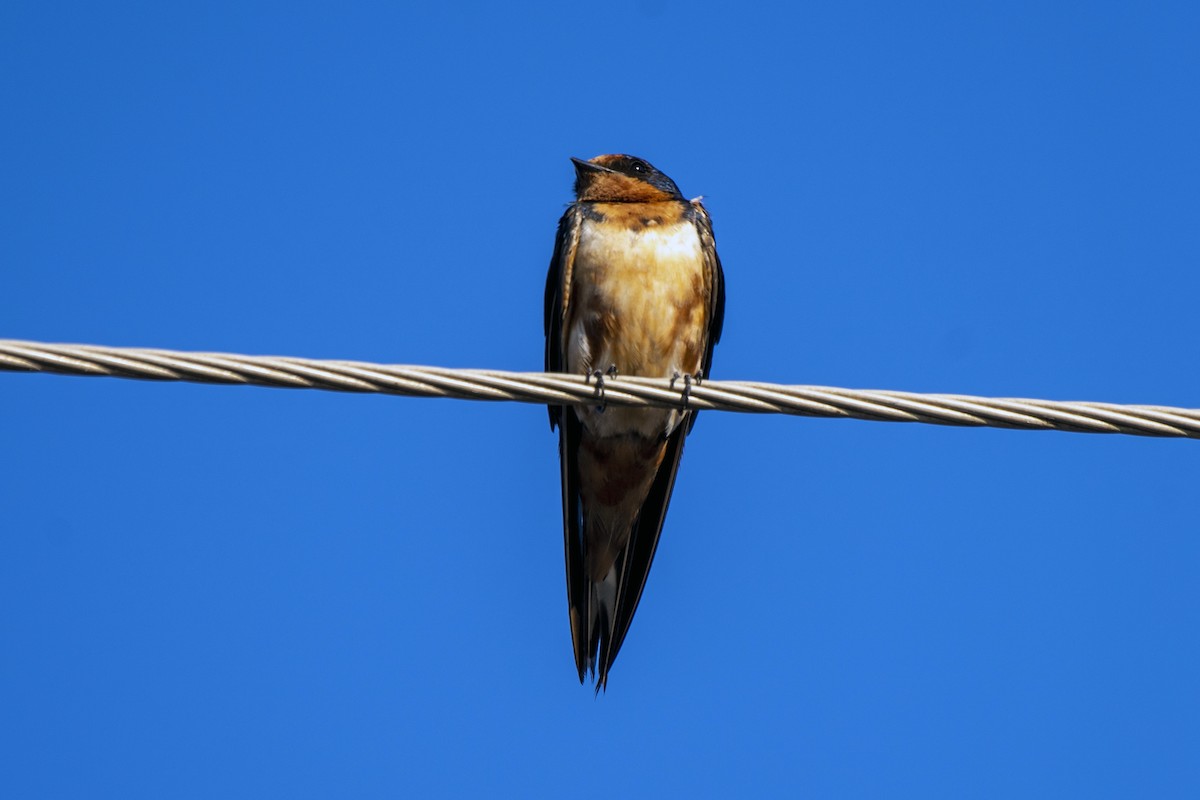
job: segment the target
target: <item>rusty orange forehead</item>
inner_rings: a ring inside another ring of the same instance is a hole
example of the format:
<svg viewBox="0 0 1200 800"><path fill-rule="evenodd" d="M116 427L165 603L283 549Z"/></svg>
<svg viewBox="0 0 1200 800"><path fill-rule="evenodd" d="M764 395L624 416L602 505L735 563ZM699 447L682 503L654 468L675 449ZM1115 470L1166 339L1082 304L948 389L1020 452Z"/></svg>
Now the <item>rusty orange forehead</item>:
<svg viewBox="0 0 1200 800"><path fill-rule="evenodd" d="M605 167L610 167L615 163L623 159L629 159L630 156L622 154L602 154L587 160L591 163Z"/></svg>

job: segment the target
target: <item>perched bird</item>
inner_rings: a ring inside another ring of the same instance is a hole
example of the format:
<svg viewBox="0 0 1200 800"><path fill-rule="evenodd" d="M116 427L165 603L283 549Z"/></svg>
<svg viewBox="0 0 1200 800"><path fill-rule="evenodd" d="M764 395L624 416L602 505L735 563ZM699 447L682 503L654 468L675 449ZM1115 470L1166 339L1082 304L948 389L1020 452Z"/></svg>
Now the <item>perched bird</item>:
<svg viewBox="0 0 1200 800"><path fill-rule="evenodd" d="M679 378L684 391L710 372L713 348L721 333L724 305L723 273L715 248L710 218L698 199L686 201L672 180L642 159L626 155L601 155L586 161L574 158L576 200L561 217L545 290L545 370L594 376L600 396L596 406L549 406L551 428L559 431L568 605L575 660L581 683L590 669L598 691L603 688L641 597L665 518L686 436L694 423L694 411L604 406L601 393L606 379L620 381L620 375Z"/></svg>

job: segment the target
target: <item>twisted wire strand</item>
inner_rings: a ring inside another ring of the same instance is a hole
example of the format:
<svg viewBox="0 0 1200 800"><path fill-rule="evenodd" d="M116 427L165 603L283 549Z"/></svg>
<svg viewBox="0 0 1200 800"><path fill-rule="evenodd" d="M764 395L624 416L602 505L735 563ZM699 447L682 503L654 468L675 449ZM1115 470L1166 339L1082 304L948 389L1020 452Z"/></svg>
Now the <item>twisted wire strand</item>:
<svg viewBox="0 0 1200 800"><path fill-rule="evenodd" d="M577 375L376 364L364 362L46 343L0 339L0 370L290 388L563 405L599 403L596 382ZM687 407L697 409L964 426L1200 438L1200 409L1077 401L1069 402L1013 398L991 398L952 394L931 394L738 381L705 381L691 386L685 401L680 381L619 376L604 379L603 403L626 406Z"/></svg>

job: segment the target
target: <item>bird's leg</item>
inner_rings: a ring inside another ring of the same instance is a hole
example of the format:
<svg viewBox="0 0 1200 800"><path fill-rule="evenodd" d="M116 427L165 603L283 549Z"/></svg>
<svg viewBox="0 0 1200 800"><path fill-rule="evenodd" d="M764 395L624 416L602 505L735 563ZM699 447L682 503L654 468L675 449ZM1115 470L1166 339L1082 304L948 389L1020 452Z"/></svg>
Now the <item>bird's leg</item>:
<svg viewBox="0 0 1200 800"><path fill-rule="evenodd" d="M675 371L670 380L669 387L674 388L675 382L681 378L683 379L684 385L682 392L682 401L685 408L687 407L690 394L690 390L692 382L692 376L686 373L682 373Z"/></svg>
<svg viewBox="0 0 1200 800"><path fill-rule="evenodd" d="M603 371L597 369L585 374L585 382L590 382L591 378L595 378L596 382L596 387L595 392L596 396L601 402L597 409L598 412L603 412L608 405L604 399L605 393L605 377L612 378L618 374L618 367L614 364L610 364L607 370Z"/></svg>
<svg viewBox="0 0 1200 800"><path fill-rule="evenodd" d="M676 380L682 378L684 383L684 387L682 391L682 401L685 408L688 406L691 388L693 384L697 386L701 385L703 374L701 370L693 374L681 373L675 370L670 381L670 385L673 389Z"/></svg>

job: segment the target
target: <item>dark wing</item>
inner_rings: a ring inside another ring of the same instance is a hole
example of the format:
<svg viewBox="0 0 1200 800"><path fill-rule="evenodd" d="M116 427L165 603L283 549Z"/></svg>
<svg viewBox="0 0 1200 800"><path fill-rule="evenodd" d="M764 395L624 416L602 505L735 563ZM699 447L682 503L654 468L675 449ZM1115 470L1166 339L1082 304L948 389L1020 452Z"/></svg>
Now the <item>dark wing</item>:
<svg viewBox="0 0 1200 800"><path fill-rule="evenodd" d="M563 406L548 406L551 428L559 427L564 541L569 611L574 654L580 681L583 683L588 656L587 617L588 583L584 569L582 530L577 454L583 429L576 415ZM560 220L554 250L547 277L545 291L544 331L546 336L545 367L546 372L564 372L566 363L562 334L582 216L579 206L572 205Z"/></svg>
<svg viewBox="0 0 1200 800"><path fill-rule="evenodd" d="M663 459L633 527L633 531L623 554L616 594L616 606L613 613L609 635L601 641L597 688L606 688L608 672L617 656L640 600L656 550L672 493L687 431L686 426L680 425L667 437Z"/></svg>
<svg viewBox="0 0 1200 800"><path fill-rule="evenodd" d="M711 220L699 199L690 202L700 240L706 268L705 275L708 292L708 331L702 363L703 379L711 378L713 349L722 334L725 302L725 295L723 269L716 249ZM687 429L689 433L694 426L697 418L697 413L691 412Z"/></svg>
<svg viewBox="0 0 1200 800"><path fill-rule="evenodd" d="M569 616L574 655L579 679L583 684L589 659L594 651L589 639L590 609L589 605L590 583L585 572L582 529L582 515L579 487L578 451L582 434L582 424L576 415L563 408L559 433L559 441L562 489L564 544Z"/></svg>
<svg viewBox="0 0 1200 800"><path fill-rule="evenodd" d="M578 205L571 205L561 218L558 226L554 249L547 276L544 295L545 372L563 372L565 368L562 333L576 249L578 245L582 214ZM561 422L562 406L548 406L551 429Z"/></svg>
<svg viewBox="0 0 1200 800"><path fill-rule="evenodd" d="M709 292L709 328L702 368L704 372L704 377L708 378L710 374L714 346L719 341L722 332L725 303L725 295L723 269L716 248L711 219L698 198L691 202L706 264L706 276Z"/></svg>

